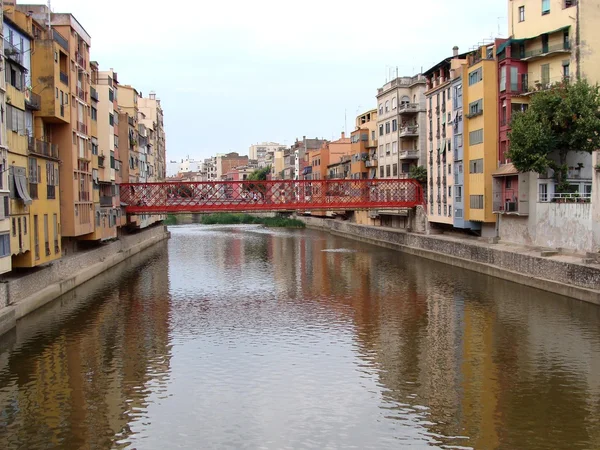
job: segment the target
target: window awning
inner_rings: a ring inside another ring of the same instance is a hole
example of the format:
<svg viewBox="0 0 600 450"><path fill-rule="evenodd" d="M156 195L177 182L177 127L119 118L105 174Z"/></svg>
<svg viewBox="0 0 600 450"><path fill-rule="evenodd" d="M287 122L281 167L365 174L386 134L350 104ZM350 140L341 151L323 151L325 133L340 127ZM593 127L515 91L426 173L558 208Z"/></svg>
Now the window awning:
<svg viewBox="0 0 600 450"><path fill-rule="evenodd" d="M29 194L28 190L27 181L25 175L19 174L15 174L14 179L17 192L18 196L22 199L25 205L29 205L32 203L32 199Z"/></svg>
<svg viewBox="0 0 600 450"><path fill-rule="evenodd" d="M514 167L513 163L507 163L509 164L504 164L499 167L492 175L494 177L511 176L520 174L519 173L519 171Z"/></svg>

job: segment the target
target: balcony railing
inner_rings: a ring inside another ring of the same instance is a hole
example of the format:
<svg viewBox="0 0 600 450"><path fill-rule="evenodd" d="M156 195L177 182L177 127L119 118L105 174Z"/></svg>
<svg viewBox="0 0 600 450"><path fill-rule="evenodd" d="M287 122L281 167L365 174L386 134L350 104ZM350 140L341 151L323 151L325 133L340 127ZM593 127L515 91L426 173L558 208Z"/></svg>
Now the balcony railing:
<svg viewBox="0 0 600 450"><path fill-rule="evenodd" d="M98 166L99 168L103 168L105 167L104 162L105 164L105 156L101 155L99 155L98 158Z"/></svg>
<svg viewBox="0 0 600 450"><path fill-rule="evenodd" d="M28 150L31 152L35 150L35 141L34 137L27 132L28 146Z"/></svg>
<svg viewBox="0 0 600 450"><path fill-rule="evenodd" d="M68 86L69 82L69 78L67 74L61 71L60 74L60 81L66 85Z"/></svg>
<svg viewBox="0 0 600 450"><path fill-rule="evenodd" d="M128 116L128 123L130 126L134 126L134 118L130 116Z"/></svg>
<svg viewBox="0 0 600 450"><path fill-rule="evenodd" d="M55 42L56 42L68 52L69 50L69 44L67 39L66 39L59 33L55 30L53 30L53 38Z"/></svg>
<svg viewBox="0 0 600 450"><path fill-rule="evenodd" d="M77 130L82 133L87 134L87 126L85 123L77 121Z"/></svg>
<svg viewBox="0 0 600 450"><path fill-rule="evenodd" d="M365 166L368 168L377 167L378 165L378 164L377 160L368 160L365 162Z"/></svg>
<svg viewBox="0 0 600 450"><path fill-rule="evenodd" d="M417 150L400 150L399 154L399 158L402 159L418 159L419 157L419 151Z"/></svg>
<svg viewBox="0 0 600 450"><path fill-rule="evenodd" d="M418 127L416 126L406 126L400 128L400 137L415 136L419 135L418 134Z"/></svg>
<svg viewBox="0 0 600 450"><path fill-rule="evenodd" d="M76 90L77 94L77 96L81 99L85 101L87 101L87 94L82 88L78 86Z"/></svg>
<svg viewBox="0 0 600 450"><path fill-rule="evenodd" d="M527 59L552 53L563 52L571 52L570 44L566 42L550 46L543 46L539 48L531 50L525 52L524 59Z"/></svg>
<svg viewBox="0 0 600 450"><path fill-rule="evenodd" d="M41 108L41 96L30 91L26 97L25 102L27 107L32 110L39 111Z"/></svg>
<svg viewBox="0 0 600 450"><path fill-rule="evenodd" d="M100 196L100 206L103 207L111 207L113 198L110 196Z"/></svg>
<svg viewBox="0 0 600 450"><path fill-rule="evenodd" d="M44 141L35 139L35 147L32 151L37 154L40 155L56 159L59 159L59 154L58 145L54 144Z"/></svg>
<svg viewBox="0 0 600 450"><path fill-rule="evenodd" d="M84 69L86 69L86 62L84 57L81 53L77 52L76 53L76 60L79 65Z"/></svg>
<svg viewBox="0 0 600 450"><path fill-rule="evenodd" d="M571 203L580 202L589 203L591 199L591 193L548 193L540 192L538 196L538 202L550 202L567 203Z"/></svg>
<svg viewBox="0 0 600 450"><path fill-rule="evenodd" d="M18 63L18 64L22 64L23 60L23 55L19 47L12 44L6 39L4 39L4 52L6 57Z"/></svg>
<svg viewBox="0 0 600 450"><path fill-rule="evenodd" d="M419 104L413 103L401 103L398 108L398 114L408 114L417 113L419 110Z"/></svg>
<svg viewBox="0 0 600 450"><path fill-rule="evenodd" d="M47 188L47 199L56 199L56 186L50 185L48 185Z"/></svg>
<svg viewBox="0 0 600 450"><path fill-rule="evenodd" d="M97 90L93 87L90 87L90 97L92 100L99 101L99 98Z"/></svg>

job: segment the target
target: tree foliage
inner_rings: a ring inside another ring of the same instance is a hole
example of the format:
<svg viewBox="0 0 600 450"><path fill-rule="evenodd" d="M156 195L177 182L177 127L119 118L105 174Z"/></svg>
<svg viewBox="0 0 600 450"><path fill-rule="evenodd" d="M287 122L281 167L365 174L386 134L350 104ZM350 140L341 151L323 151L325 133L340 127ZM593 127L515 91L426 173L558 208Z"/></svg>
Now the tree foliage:
<svg viewBox="0 0 600 450"><path fill-rule="evenodd" d="M427 169L423 166L411 166L409 174L410 178L412 178L418 181L423 184L427 183Z"/></svg>
<svg viewBox="0 0 600 450"><path fill-rule="evenodd" d="M267 166L267 167L261 169L257 169L252 172L248 177L247 180L250 181L262 181L267 180L267 176L271 171L271 166Z"/></svg>
<svg viewBox="0 0 600 450"><path fill-rule="evenodd" d="M559 190L566 188L567 155L571 152L589 153L600 148L600 88L596 85L590 85L584 80L573 83L564 82L553 86L547 90L537 92L533 95L528 109L513 116L511 124L512 130L509 135L510 143L510 150L508 155L517 169L522 172L547 173L548 169L553 169L560 184Z"/></svg>

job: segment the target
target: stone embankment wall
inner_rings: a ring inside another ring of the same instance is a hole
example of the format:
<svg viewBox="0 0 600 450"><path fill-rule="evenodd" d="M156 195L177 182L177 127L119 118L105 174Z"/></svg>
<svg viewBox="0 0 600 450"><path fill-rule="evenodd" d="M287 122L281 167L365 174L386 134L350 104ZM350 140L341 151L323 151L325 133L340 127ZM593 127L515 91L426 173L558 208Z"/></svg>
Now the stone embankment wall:
<svg viewBox="0 0 600 450"><path fill-rule="evenodd" d="M600 305L600 267L596 265L580 264L542 257L538 255L512 251L509 246L485 243L484 242L444 236L417 234L394 229L361 225L337 220L326 220L309 217L297 217L310 227L322 229L350 238L394 249L459 267L578 299Z"/></svg>
<svg viewBox="0 0 600 450"><path fill-rule="evenodd" d="M18 319L64 294L133 255L169 237L166 227L159 225L133 234L122 236L120 239L97 248L72 255L59 260L46 267L21 277L0 282L0 335L13 327Z"/></svg>

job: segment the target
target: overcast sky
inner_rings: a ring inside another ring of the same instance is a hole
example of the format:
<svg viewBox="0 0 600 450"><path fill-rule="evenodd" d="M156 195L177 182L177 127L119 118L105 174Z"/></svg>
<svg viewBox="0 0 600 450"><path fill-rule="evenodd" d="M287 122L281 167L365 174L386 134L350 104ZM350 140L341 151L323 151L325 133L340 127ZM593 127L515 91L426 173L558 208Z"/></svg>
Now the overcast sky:
<svg viewBox="0 0 600 450"><path fill-rule="evenodd" d="M91 58L99 62L101 70L112 67L119 73L119 83L133 85L145 95L155 90L164 108L168 160L186 157L204 158L218 152L237 151L245 154L253 142L274 141L290 145L298 136L336 138L344 128L346 110L348 131L353 130L353 121L358 113L376 107L375 92L397 68L400 75L411 75L427 69L451 54L454 44L464 52L485 38L507 34L507 0L368 0L306 0L299 2L276 0L233 0L227 1L181 0L172 2L161 0L52 0L53 12L71 12L92 37Z"/></svg>

